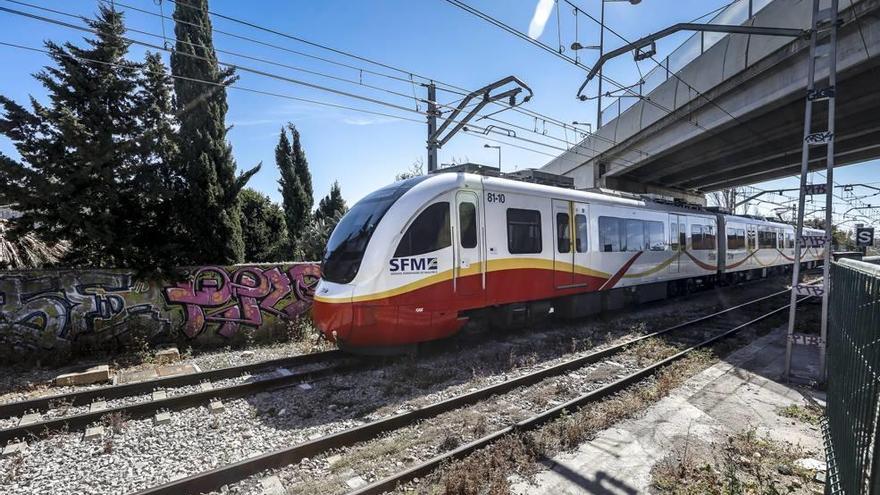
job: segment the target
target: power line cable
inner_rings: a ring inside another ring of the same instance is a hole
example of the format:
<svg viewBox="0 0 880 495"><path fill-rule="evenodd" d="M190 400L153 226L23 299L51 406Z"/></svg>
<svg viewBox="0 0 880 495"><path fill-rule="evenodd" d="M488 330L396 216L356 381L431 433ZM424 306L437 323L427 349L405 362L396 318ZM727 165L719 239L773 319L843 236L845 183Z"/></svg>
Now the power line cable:
<svg viewBox="0 0 880 495"><path fill-rule="evenodd" d="M408 76L409 80L359 67L346 64L290 49L277 45L216 29L214 32L279 49L326 62L339 65L359 71L403 82L412 81L413 76L428 82L435 82L441 90L458 94L466 97L470 91L462 87L417 74L408 70L314 42L269 28L265 28L252 22L239 19L213 11L207 10L208 14L240 24L264 31L326 50L397 71ZM528 115L534 114L565 129L570 129L578 133L578 129L551 117L530 110L514 107L512 111ZM100 0L141 12L150 15L156 16L157 14L113 0ZM184 7L201 11L201 8L184 2L178 1L177 3ZM594 136L599 139L615 145L615 141L599 136ZM201 29L203 27L186 21L176 21ZM649 155L649 153L636 149L644 155ZM502 106L500 102L492 102L497 105Z"/></svg>
<svg viewBox="0 0 880 495"><path fill-rule="evenodd" d="M201 79L169 74L168 77L212 86L238 90L258 94L335 108L342 109L391 118L398 120L420 124L424 124L423 120L396 115L327 102L298 97L241 86L236 83L226 84ZM140 65L135 63L125 64L118 64L65 53L66 57L81 61L114 67L127 68L136 68ZM556 156L507 141L490 138L480 134L470 133L465 135L503 144L534 153L549 156ZM33 47L10 42L0 41L0 45L29 51L52 55L49 50Z"/></svg>

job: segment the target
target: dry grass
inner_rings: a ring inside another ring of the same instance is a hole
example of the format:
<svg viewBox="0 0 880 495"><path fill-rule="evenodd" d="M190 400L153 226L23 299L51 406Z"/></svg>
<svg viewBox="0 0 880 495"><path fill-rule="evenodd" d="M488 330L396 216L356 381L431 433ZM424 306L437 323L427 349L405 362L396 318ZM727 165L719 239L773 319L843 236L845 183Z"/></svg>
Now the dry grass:
<svg viewBox="0 0 880 495"><path fill-rule="evenodd" d="M115 434L120 434L125 430L129 416L122 412L115 412L104 415L102 418L104 424Z"/></svg>
<svg viewBox="0 0 880 495"><path fill-rule="evenodd" d="M819 407L811 404L806 406L795 405L791 405L777 410L777 414L784 417L795 419L814 426L818 426L823 415L823 410Z"/></svg>
<svg viewBox="0 0 880 495"><path fill-rule="evenodd" d="M710 365L713 359L709 352L697 351L659 372L655 378L641 383L600 402L566 415L533 432L512 434L504 437L491 446L480 450L461 460L449 463L432 481L432 486L419 487L429 492L453 495L488 494L507 494L510 489L508 477L511 473L529 474L535 472L540 461L560 451L570 449L591 438L598 432L624 419L637 415L652 403L663 397L689 377ZM661 346L652 343L647 349L662 350Z"/></svg>
<svg viewBox="0 0 880 495"><path fill-rule="evenodd" d="M795 460L805 455L800 449L789 444L783 444L760 438L752 429L728 437L725 444L691 445L688 441L683 448L677 449L656 465L652 471L652 480L654 487L659 493L683 495L721 494L725 495L748 494L812 494L810 484L813 473L797 466Z"/></svg>
<svg viewBox="0 0 880 495"><path fill-rule="evenodd" d="M642 366L662 360L676 353L679 349L659 338L653 337L639 342L633 346L629 352L636 358L636 365Z"/></svg>

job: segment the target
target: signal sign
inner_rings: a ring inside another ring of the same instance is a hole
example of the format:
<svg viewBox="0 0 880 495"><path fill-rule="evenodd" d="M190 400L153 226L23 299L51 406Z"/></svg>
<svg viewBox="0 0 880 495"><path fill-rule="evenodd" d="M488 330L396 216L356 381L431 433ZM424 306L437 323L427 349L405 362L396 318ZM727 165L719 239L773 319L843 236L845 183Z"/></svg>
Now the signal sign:
<svg viewBox="0 0 880 495"><path fill-rule="evenodd" d="M874 228L862 227L856 229L856 243L858 247L873 246L874 242Z"/></svg>
<svg viewBox="0 0 880 495"><path fill-rule="evenodd" d="M819 195L827 193L827 183L818 183L816 184L806 184L804 187L804 193L807 195Z"/></svg>

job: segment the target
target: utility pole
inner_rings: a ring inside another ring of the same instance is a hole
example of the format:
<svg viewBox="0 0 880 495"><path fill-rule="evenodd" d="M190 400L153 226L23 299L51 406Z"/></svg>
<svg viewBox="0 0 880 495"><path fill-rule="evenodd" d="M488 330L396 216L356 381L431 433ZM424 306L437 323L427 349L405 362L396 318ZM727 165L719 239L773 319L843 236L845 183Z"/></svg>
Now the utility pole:
<svg viewBox="0 0 880 495"><path fill-rule="evenodd" d="M600 66L599 73L597 103L597 110L596 129L599 129L602 125L602 69ZM605 0L601 0L600 23L599 57L602 57L604 49L604 36L605 26L604 22Z"/></svg>
<svg viewBox="0 0 880 495"><path fill-rule="evenodd" d="M428 159L427 172L431 173L437 170L438 166L437 160L438 158L438 145L435 134L437 129L437 122L438 110L436 102L436 84L432 81L427 87L428 99L427 122L427 133L428 137L427 141Z"/></svg>

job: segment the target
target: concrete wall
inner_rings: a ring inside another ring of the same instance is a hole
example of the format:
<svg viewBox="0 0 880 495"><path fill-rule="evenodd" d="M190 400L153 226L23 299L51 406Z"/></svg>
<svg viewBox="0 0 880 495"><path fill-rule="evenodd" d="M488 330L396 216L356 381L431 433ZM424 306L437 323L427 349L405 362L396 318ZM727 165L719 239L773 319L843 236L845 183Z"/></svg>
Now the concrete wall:
<svg viewBox="0 0 880 495"><path fill-rule="evenodd" d="M90 352L111 352L127 347L170 342L194 346L213 346L235 344L251 340L270 339L286 331L289 323L309 310L320 273L319 265L313 263L213 266L184 269L177 280L141 280L126 270L80 270L12 271L0 272L0 363L49 358L54 361L63 361L72 355Z"/></svg>

